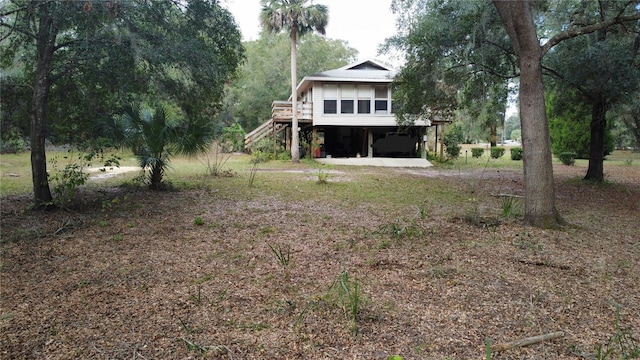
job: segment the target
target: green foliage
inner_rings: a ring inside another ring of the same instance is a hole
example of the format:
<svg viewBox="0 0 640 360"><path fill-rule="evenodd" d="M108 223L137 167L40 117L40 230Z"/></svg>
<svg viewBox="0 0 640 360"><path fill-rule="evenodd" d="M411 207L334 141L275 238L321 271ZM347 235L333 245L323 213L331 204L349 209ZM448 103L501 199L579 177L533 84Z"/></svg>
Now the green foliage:
<svg viewBox="0 0 640 360"><path fill-rule="evenodd" d="M121 110L123 104L134 100L152 100L169 104L194 121L209 121L219 110L225 84L232 78L242 57L241 35L230 13L216 1L193 0L182 2L163 0L149 2L73 1L14 1L4 1L0 25L5 30L0 58L4 75L6 66L11 77L10 97L2 96L3 113L2 125L7 123L5 114L25 123L31 117L31 126L10 122L11 126L32 137L33 167L35 208L50 199L43 144L45 134L53 143L77 143L103 135L93 131L98 121L107 121Z"/></svg>
<svg viewBox="0 0 640 360"><path fill-rule="evenodd" d="M510 74L514 59L512 55L500 49L508 49L510 45L494 7L490 2L463 0L433 1L405 1L395 0L392 5L401 31L386 42L385 47L398 49L406 54L405 64L395 78L394 103L397 108L396 115L400 123L411 123L419 116L432 120L436 118L452 119L456 110L465 109L469 112L467 119L484 124L496 124L501 117L500 110L506 103L507 89L504 74ZM486 127L495 129L495 125Z"/></svg>
<svg viewBox="0 0 640 360"><path fill-rule="evenodd" d="M522 138L520 129L513 129L508 136L508 138L514 141L521 142Z"/></svg>
<svg viewBox="0 0 640 360"><path fill-rule="evenodd" d="M502 216L506 218L510 218L515 216L519 210L520 204L515 196L506 195L501 197Z"/></svg>
<svg viewBox="0 0 640 360"><path fill-rule="evenodd" d="M566 152L574 152L579 159L588 159L591 139L591 125L592 117L591 110L588 103L586 103L573 91L565 89L564 91L555 90L547 92L547 99L549 118L549 127L553 154L557 156L561 153ZM611 131L612 123L610 122L605 130L605 142L604 155L607 155L614 150L614 143Z"/></svg>
<svg viewBox="0 0 640 360"><path fill-rule="evenodd" d="M194 219L194 225L200 226L204 225L204 221L201 217L197 217L195 218Z"/></svg>
<svg viewBox="0 0 640 360"><path fill-rule="evenodd" d="M284 267L288 267L290 263L291 259L291 249L290 245L284 245L278 244L274 245L268 244L269 247L276 258L280 264Z"/></svg>
<svg viewBox="0 0 640 360"><path fill-rule="evenodd" d="M576 153L574 152L563 152L559 154L558 153L558 157L561 162L565 165L574 165L575 163Z"/></svg>
<svg viewBox="0 0 640 360"><path fill-rule="evenodd" d="M477 158L481 157L484 153L484 148L478 147L474 147L470 150L472 151L472 156L473 158Z"/></svg>
<svg viewBox="0 0 640 360"><path fill-rule="evenodd" d="M104 167L108 167L119 166L120 158L113 154L106 154L100 149L96 150L87 147L86 151L82 150L78 152L70 151L65 155L60 158L56 156L51 158L50 162L52 167L49 179L53 186L54 204L60 206L67 206L74 200L78 189L86 183L89 178L89 173L85 171L87 167L91 167L93 161L100 161ZM60 163L64 163L63 167L59 168Z"/></svg>
<svg viewBox="0 0 640 360"><path fill-rule="evenodd" d="M331 293L329 294L330 300L334 300L342 310L347 318L351 323L351 329L354 333L358 333L358 323L360 318L360 314L367 301L362 292L359 280L350 277L346 269L344 269L334 281L330 288Z"/></svg>
<svg viewBox="0 0 640 360"><path fill-rule="evenodd" d="M262 32L259 39L243 43L246 49L246 59L242 65L237 79L230 84L226 100L229 114L247 130L254 129L271 116L271 108L273 100L286 100L290 96L291 88L290 80L289 57L290 37L286 34L273 34L266 32ZM343 67L355 59L357 50L348 46L344 41L330 39L314 34L309 34L299 39L298 46L298 54L297 71L299 78L330 69Z"/></svg>
<svg viewBox="0 0 640 360"><path fill-rule="evenodd" d="M240 123L236 122L233 125L223 128L222 133L221 139L222 149L226 151L233 152L244 151L244 138L246 134Z"/></svg>
<svg viewBox="0 0 640 360"><path fill-rule="evenodd" d="M609 339L608 343L602 344L599 345L596 350L596 360L617 359L636 359L640 358L640 345L635 341L637 341L629 331L621 328L620 321L620 306L616 304L616 333Z"/></svg>
<svg viewBox="0 0 640 360"><path fill-rule="evenodd" d="M207 151L214 136L213 124L201 118L191 119L180 122L168 112L167 108L159 105L153 112L149 109L143 109L136 104L125 107L124 115L115 119L110 125L110 131L113 135L115 140L124 146L129 147L137 158L142 169L148 172L147 183L151 189L160 190L164 188L163 177L169 165L171 157L175 154L194 155Z"/></svg>
<svg viewBox="0 0 640 360"><path fill-rule="evenodd" d="M505 151L505 148L499 147L491 147L490 152L490 154L491 158L495 159L499 159L500 158L504 155Z"/></svg>
<svg viewBox="0 0 640 360"><path fill-rule="evenodd" d="M320 169L317 173L317 184L319 184L323 185L328 183L329 174L324 172Z"/></svg>
<svg viewBox="0 0 640 360"><path fill-rule="evenodd" d="M521 147L513 147L510 149L511 159L514 160L522 160L523 156L523 151Z"/></svg>
<svg viewBox="0 0 640 360"><path fill-rule="evenodd" d="M454 125L445 133L443 141L445 146L446 151L450 159L456 159L459 155L461 150L461 146L459 145L464 139L462 131L460 127L456 125Z"/></svg>

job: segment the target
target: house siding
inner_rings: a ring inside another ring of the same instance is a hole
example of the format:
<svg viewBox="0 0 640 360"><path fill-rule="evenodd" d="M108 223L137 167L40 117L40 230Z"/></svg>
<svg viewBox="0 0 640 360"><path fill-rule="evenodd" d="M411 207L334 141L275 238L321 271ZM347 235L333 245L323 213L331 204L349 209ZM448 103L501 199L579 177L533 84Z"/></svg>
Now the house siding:
<svg viewBox="0 0 640 360"><path fill-rule="evenodd" d="M339 126L362 127L394 127L398 125L394 114L339 114L324 114L324 84L334 84L338 85L347 84L351 84L356 86L362 84L371 85L382 84L380 83L349 83L323 82L315 81L311 88L313 107L313 126ZM419 121L414 124L416 126L430 126L426 121ZM372 98L372 107L374 102Z"/></svg>

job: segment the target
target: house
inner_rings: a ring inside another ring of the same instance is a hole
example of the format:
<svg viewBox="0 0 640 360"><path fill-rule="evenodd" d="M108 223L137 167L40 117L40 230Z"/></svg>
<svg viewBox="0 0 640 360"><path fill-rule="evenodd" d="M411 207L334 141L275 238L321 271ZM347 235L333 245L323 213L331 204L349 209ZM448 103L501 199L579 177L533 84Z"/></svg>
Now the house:
<svg viewBox="0 0 640 360"><path fill-rule="evenodd" d="M304 77L297 87L298 99L298 117L301 143L311 144L306 150L314 157L417 157L421 152L427 128L433 124L429 120L418 121L411 127L402 131L398 126L393 110L392 85L394 73L393 69L374 60L364 60L341 68L322 72ZM248 148L259 139L271 136L276 141L284 141L288 150L291 130L291 102L273 101L272 118L246 136L245 143Z"/></svg>

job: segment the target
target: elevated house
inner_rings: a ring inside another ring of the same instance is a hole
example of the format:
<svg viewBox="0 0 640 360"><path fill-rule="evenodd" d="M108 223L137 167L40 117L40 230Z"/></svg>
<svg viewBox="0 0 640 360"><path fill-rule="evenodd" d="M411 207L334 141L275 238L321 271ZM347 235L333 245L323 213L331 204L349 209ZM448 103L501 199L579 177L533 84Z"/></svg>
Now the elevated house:
<svg viewBox="0 0 640 360"><path fill-rule="evenodd" d="M341 68L322 72L304 77L297 87L298 99L298 115L301 143L310 144L304 150L315 157L415 157L420 154L427 128L433 124L428 120L418 121L411 127L402 129L398 127L394 113L391 84L393 80L394 70L374 60L364 60ZM283 142L289 149L291 129L291 101L273 101L272 118L246 136L245 141L247 148L262 138L271 137L276 142Z"/></svg>

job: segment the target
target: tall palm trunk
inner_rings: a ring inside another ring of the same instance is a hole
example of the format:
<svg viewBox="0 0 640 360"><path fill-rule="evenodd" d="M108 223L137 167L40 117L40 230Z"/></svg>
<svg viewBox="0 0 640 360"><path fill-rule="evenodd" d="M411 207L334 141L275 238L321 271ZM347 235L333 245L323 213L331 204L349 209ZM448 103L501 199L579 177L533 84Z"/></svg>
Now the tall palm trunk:
<svg viewBox="0 0 640 360"><path fill-rule="evenodd" d="M299 139L297 105L297 81L296 83L297 75L297 27L294 25L291 32L291 74L291 87L292 109L292 130L291 153L292 161L298 164L300 160L299 151Z"/></svg>

